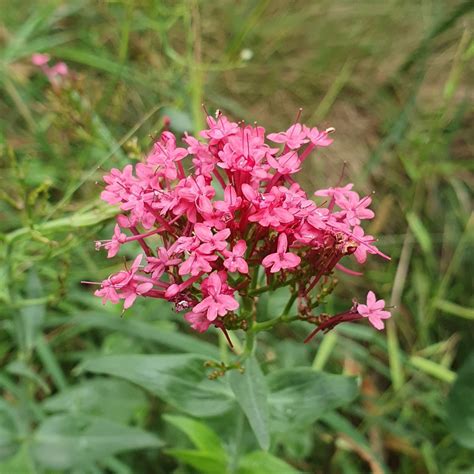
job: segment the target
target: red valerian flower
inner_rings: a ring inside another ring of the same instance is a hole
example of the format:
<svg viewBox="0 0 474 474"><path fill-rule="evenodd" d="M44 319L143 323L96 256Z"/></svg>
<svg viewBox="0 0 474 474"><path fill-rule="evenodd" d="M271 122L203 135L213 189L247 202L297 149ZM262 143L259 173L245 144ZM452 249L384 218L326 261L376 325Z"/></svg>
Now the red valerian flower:
<svg viewBox="0 0 474 474"><path fill-rule="evenodd" d="M266 268L270 268L270 273L275 273L280 271L283 269L291 269L298 266L301 260L300 257L290 252L287 252L288 246L288 242L286 234L283 233L278 236L277 252L269 255L265 257L262 261L262 265Z"/></svg>
<svg viewBox="0 0 474 474"><path fill-rule="evenodd" d="M220 113L207 119L208 128L199 133L205 142L185 133L183 140L187 147L179 147L177 138L169 131L163 132L142 162L112 170L104 176L105 186L100 198L121 210L111 239L97 243L97 248L106 248L109 258L114 257L123 246L135 242L141 250L131 267L104 279L96 293L104 302L123 303L126 310L139 298L162 298L172 303L177 311L186 311L185 319L193 329L203 333L212 325L222 330L227 337L226 328L247 327L246 305L238 303L266 290L289 285L302 315L310 315L313 307L312 290L322 281L325 285L337 269L354 276L360 273L341 264L342 259L352 258L361 265L371 253L387 258L375 245L375 237L364 234L363 221L374 218L370 197L360 197L350 184L322 189L314 193L322 202L314 202L293 178L311 153L331 144L330 129L323 131L296 123L284 132L266 134L264 127L235 123ZM370 291L366 302L320 323L319 330L329 330L338 323L366 318L380 329L389 313L383 310L383 300L377 301ZM267 279L267 286L259 288L259 278ZM268 144L267 140L283 145L276 148ZM37 58L37 64L47 62L47 58Z"/></svg>
<svg viewBox="0 0 474 474"><path fill-rule="evenodd" d="M225 267L231 272L239 272L246 275L249 271L248 265L244 258L243 259L247 246L244 240L239 240L235 245L231 251L227 250L223 250L223 254L226 258L223 263L224 267Z"/></svg>
<svg viewBox="0 0 474 474"><path fill-rule="evenodd" d="M229 288L227 286L227 292L222 281L218 274L214 271L204 282L207 296L193 308L193 313L198 314L204 312L206 312L207 319L212 322L219 316L223 316L227 314L227 312L236 310L239 306L239 303L228 292Z"/></svg>
<svg viewBox="0 0 474 474"><path fill-rule="evenodd" d="M384 310L385 305L385 301L383 299L377 300L375 295L373 291L369 291L367 295L367 304L357 304L357 312L364 317L367 317L372 325L377 329L380 330L384 328L384 324L383 320L390 318L391 315L389 311Z"/></svg>

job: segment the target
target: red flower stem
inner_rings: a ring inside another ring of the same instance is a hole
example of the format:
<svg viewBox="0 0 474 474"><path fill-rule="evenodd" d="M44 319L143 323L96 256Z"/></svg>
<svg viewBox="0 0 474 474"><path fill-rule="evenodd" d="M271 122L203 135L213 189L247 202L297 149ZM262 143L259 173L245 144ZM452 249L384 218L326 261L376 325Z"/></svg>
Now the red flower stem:
<svg viewBox="0 0 474 474"><path fill-rule="evenodd" d="M219 321L214 325L222 331L231 349L233 349L234 346L233 345L229 335L226 329L221 321Z"/></svg>
<svg viewBox="0 0 474 474"><path fill-rule="evenodd" d="M312 143L310 143L303 152L300 156L300 159L301 163L306 159L313 150L315 147L316 146Z"/></svg>
<svg viewBox="0 0 474 474"><path fill-rule="evenodd" d="M148 232L144 234L140 234L136 227L131 227L130 229L133 234L134 232L134 236L130 237L127 237L126 242L128 242L143 239L155 234L162 232L165 228L163 227L158 228Z"/></svg>
<svg viewBox="0 0 474 474"><path fill-rule="evenodd" d="M178 161L178 171L180 179L185 179L186 177L185 171L181 162L182 161Z"/></svg>
<svg viewBox="0 0 474 474"><path fill-rule="evenodd" d="M165 297L165 293L166 292L152 289L147 292L143 294L143 296L160 299L164 299Z"/></svg>
<svg viewBox="0 0 474 474"><path fill-rule="evenodd" d="M355 311L351 310L331 317L317 326L307 337L304 341L305 344L309 342L318 332L323 331L328 331L332 329L339 324L344 322L348 322L364 318L360 314Z"/></svg>
<svg viewBox="0 0 474 474"><path fill-rule="evenodd" d="M227 188L224 180L217 169L216 167L213 172L214 175L220 184L223 189Z"/></svg>
<svg viewBox="0 0 474 474"><path fill-rule="evenodd" d="M153 283L153 285L162 287L163 288L168 288L169 284L166 283L159 280L157 280L150 278L144 277L139 275L135 275L134 278L135 281L139 281L145 283Z"/></svg>
<svg viewBox="0 0 474 474"><path fill-rule="evenodd" d="M143 239L142 235L139 232L135 227L130 227L130 231L137 237L138 242L147 256L153 256L153 252Z"/></svg>

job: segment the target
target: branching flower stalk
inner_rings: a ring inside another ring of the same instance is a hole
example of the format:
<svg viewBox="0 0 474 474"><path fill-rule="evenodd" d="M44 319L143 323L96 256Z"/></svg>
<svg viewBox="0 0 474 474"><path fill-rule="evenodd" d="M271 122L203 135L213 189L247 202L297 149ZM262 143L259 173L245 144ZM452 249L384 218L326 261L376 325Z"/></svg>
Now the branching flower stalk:
<svg viewBox="0 0 474 474"><path fill-rule="evenodd" d="M95 294L105 302L122 303L125 311L139 298L157 298L167 300L196 331L203 332L214 326L222 331L231 345L228 330L243 329L248 334L243 357L253 353L255 335L278 324L301 319L318 325L307 339L340 323L366 318L379 330L391 313L384 310L384 300L377 300L373 292L368 293L366 304L354 303L347 312L330 317L314 315L313 311L334 288L337 281L333 274L336 269L353 275L359 273L345 268L340 262L345 258L354 258L361 265L370 253L389 259L374 245L375 237L365 234L361 221L374 218L370 196L360 197L351 184L318 190L314 194L319 201L311 200L293 177L312 153L331 144L333 129L320 131L297 122L284 132L267 134L262 126L232 122L218 111L215 117L207 116L207 128L199 133L200 140L186 133L183 138L184 146L179 146L176 136L167 130L163 132L143 161L120 170L114 169L104 176L105 186L100 198L121 210L111 240L96 242L97 249L106 248L109 258L116 256L122 246L136 241L142 250L126 268L103 281ZM261 294L288 286L291 296L281 314L267 321L257 321L256 303ZM291 314L296 302L297 314Z"/></svg>

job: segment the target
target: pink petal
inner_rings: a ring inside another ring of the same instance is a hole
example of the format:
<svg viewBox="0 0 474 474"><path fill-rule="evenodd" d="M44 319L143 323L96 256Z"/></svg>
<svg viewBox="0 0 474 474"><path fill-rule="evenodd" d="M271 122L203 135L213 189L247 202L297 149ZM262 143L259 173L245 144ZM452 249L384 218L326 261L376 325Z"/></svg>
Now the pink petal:
<svg viewBox="0 0 474 474"><path fill-rule="evenodd" d="M274 142L279 143L285 143L286 141L286 137L284 134L280 133L273 133L267 135L267 139Z"/></svg>
<svg viewBox="0 0 474 474"><path fill-rule="evenodd" d="M209 305L207 312L207 319L210 321L214 321L217 317L218 313L218 309L216 305L214 304L210 306Z"/></svg>
<svg viewBox="0 0 474 474"><path fill-rule="evenodd" d="M358 304L357 307L357 312L361 315L365 317L369 314L369 309L367 305L362 304Z"/></svg>
<svg viewBox="0 0 474 474"><path fill-rule="evenodd" d="M278 255L276 254L271 254L267 256L262 260L262 265L267 268L269 267L277 261L279 261Z"/></svg>
<svg viewBox="0 0 474 474"><path fill-rule="evenodd" d="M288 247L288 242L287 237L285 233L281 233L278 238L277 251L280 254L286 252L286 251Z"/></svg>
<svg viewBox="0 0 474 474"><path fill-rule="evenodd" d="M144 283L137 285L137 286L136 290L137 294L142 295L146 293L152 289L153 287L153 283L149 282L151 283Z"/></svg>
<svg viewBox="0 0 474 474"><path fill-rule="evenodd" d="M214 235L214 239L217 240L226 240L230 235L231 234L231 230L227 228L218 232Z"/></svg>
<svg viewBox="0 0 474 474"><path fill-rule="evenodd" d="M243 183L241 188L242 192L247 200L249 201L253 201L257 196L258 195L256 191L249 185L247 183Z"/></svg>
<svg viewBox="0 0 474 474"><path fill-rule="evenodd" d="M280 260L278 260L280 259L276 260L274 264L270 270L271 273L276 273L280 271L282 267Z"/></svg>
<svg viewBox="0 0 474 474"><path fill-rule="evenodd" d="M42 66L46 64L47 64L50 59L50 56L46 54L37 53L32 55L32 64L34 64L36 66Z"/></svg>
<svg viewBox="0 0 474 474"><path fill-rule="evenodd" d="M123 308L126 309L130 308L133 304L137 297L137 294L135 293L130 293L125 299Z"/></svg>
<svg viewBox="0 0 474 474"><path fill-rule="evenodd" d="M384 324L383 321L372 315L368 315L369 321L376 329L381 330L384 328Z"/></svg>
<svg viewBox="0 0 474 474"><path fill-rule="evenodd" d="M218 298L218 302L222 304L227 310L232 311L238 308L239 307L239 303L233 297L229 295L225 295L221 294Z"/></svg>
<svg viewBox="0 0 474 474"><path fill-rule="evenodd" d="M382 310L385 306L385 301L383 299L376 301L372 306L373 310Z"/></svg>
<svg viewBox="0 0 474 474"><path fill-rule="evenodd" d="M244 274L248 274L249 270L247 262L243 259L239 259L237 263L237 269L240 273Z"/></svg>
<svg viewBox="0 0 474 474"><path fill-rule="evenodd" d="M210 297L207 297L199 303L193 307L192 311L195 313L205 312L213 301L214 300Z"/></svg>
<svg viewBox="0 0 474 474"><path fill-rule="evenodd" d="M233 254L240 257L243 256L247 248L247 245L245 241L243 240L239 240L235 245L233 249Z"/></svg>
<svg viewBox="0 0 474 474"><path fill-rule="evenodd" d="M222 286L222 282L219 276L215 271L214 273L213 273L209 276L208 281L209 287L212 288L215 293L216 294L220 294Z"/></svg>
<svg viewBox="0 0 474 474"><path fill-rule="evenodd" d="M367 305L371 308L376 301L376 297L373 291L369 291L367 295Z"/></svg>
<svg viewBox="0 0 474 474"><path fill-rule="evenodd" d="M194 227L194 231L197 236L200 240L204 242L208 242L210 241L212 237L212 233L209 227L205 225L200 223L196 223Z"/></svg>
<svg viewBox="0 0 474 474"><path fill-rule="evenodd" d="M293 268L299 265L301 261L300 257L292 253L285 253L283 259L286 268Z"/></svg>
<svg viewBox="0 0 474 474"><path fill-rule="evenodd" d="M378 310L377 315L380 319L387 319L391 317L391 313L388 311L379 311Z"/></svg>

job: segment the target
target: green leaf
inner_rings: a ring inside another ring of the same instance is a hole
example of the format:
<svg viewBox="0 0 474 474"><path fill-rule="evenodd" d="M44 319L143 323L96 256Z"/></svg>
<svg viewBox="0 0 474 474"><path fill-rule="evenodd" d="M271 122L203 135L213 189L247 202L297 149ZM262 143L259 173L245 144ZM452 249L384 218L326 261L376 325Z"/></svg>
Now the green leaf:
<svg viewBox="0 0 474 474"><path fill-rule="evenodd" d="M16 419L16 414L13 408L8 403L3 400L0 400L0 460L12 457L18 450L20 446L18 427Z"/></svg>
<svg viewBox="0 0 474 474"><path fill-rule="evenodd" d="M270 411L275 430L279 432L284 432L292 425L302 426L311 424L328 411L347 404L355 398L358 392L356 378L317 372L309 368L297 368L295 369L285 369L271 373L267 376L267 380L270 393L269 399Z"/></svg>
<svg viewBox="0 0 474 474"><path fill-rule="evenodd" d="M193 467L204 474L222 474L227 472L227 463L223 463L221 459L214 453L206 451L189 450L179 449L169 449L164 451L165 453L172 456L181 461Z"/></svg>
<svg viewBox="0 0 474 474"><path fill-rule="evenodd" d="M261 451L256 451L246 455L240 460L239 467L236 474L296 474L299 472L288 464L267 452Z"/></svg>
<svg viewBox="0 0 474 474"><path fill-rule="evenodd" d="M67 470L76 467L86 466L113 454L125 451L160 446L161 442L157 437L138 428L133 428L101 418L83 415L58 415L47 418L37 429L32 440L32 452L38 463L49 469L62 469Z"/></svg>
<svg viewBox="0 0 474 474"><path fill-rule="evenodd" d="M216 347L209 343L198 339L194 337L174 331L158 329L150 324L144 322L127 319L121 319L114 315L103 313L83 312L68 321L68 324L88 328L101 328L111 331L117 331L122 332L132 337L149 340L168 348L179 351L196 353L211 358L218 358L219 352ZM52 327L62 323L62 319L50 321Z"/></svg>
<svg viewBox="0 0 474 474"><path fill-rule="evenodd" d="M36 341L36 353L43 366L58 389L62 390L67 387L67 383L66 378L56 357L49 343L43 335L40 335Z"/></svg>
<svg viewBox="0 0 474 474"><path fill-rule="evenodd" d="M433 246L431 237L429 232L421 220L416 214L412 212L408 212L406 216L409 225L419 244L423 251L429 256L432 252Z"/></svg>
<svg viewBox="0 0 474 474"><path fill-rule="evenodd" d="M446 313L454 315L465 319L474 320L474 308L464 307L446 300L438 300L434 303L436 308Z"/></svg>
<svg viewBox="0 0 474 474"><path fill-rule="evenodd" d="M63 46L55 48L55 54L65 60L71 61L106 72L114 76L118 77L139 83L143 83L144 79L142 75L137 71L133 71L128 67L108 57L100 50L93 51L88 49L81 49L74 47Z"/></svg>
<svg viewBox="0 0 474 474"><path fill-rule="evenodd" d="M19 360L15 360L6 366L6 371L10 373L30 380L43 390L44 393L50 395L51 391L48 385L42 377L38 375L35 371L28 367L24 361Z"/></svg>
<svg viewBox="0 0 474 474"><path fill-rule="evenodd" d="M23 444L20 450L14 456L3 462L0 462L0 473L11 474L32 474L36 472L32 464L32 461L30 457L28 452L27 445Z"/></svg>
<svg viewBox="0 0 474 474"><path fill-rule="evenodd" d="M38 303L21 308L17 320L16 318L17 332L21 349L25 351L30 352L34 347L36 339L41 329L41 327L45 317L45 305L42 303ZM36 299L41 297L43 293L42 286L36 271L33 269L28 273L27 286L27 297L30 299Z"/></svg>
<svg viewBox="0 0 474 474"><path fill-rule="evenodd" d="M447 402L447 424L452 434L458 443L467 448L474 449L474 405L472 402L474 398L474 356L472 355L461 368L450 392Z"/></svg>
<svg viewBox="0 0 474 474"><path fill-rule="evenodd" d="M268 395L265 378L255 358L253 356L246 361L244 375L235 370L229 373L229 377L230 385L235 395L238 402L245 414L261 448L264 450L268 450L270 446L270 442L268 406Z"/></svg>
<svg viewBox="0 0 474 474"><path fill-rule="evenodd" d="M234 404L234 398L232 392L223 380L209 380L206 375L204 365L205 358L201 356L192 354L181 354L177 355L157 355L153 356L143 355L105 356L88 360L81 365L79 369L97 373L113 375L135 383L179 409L189 414L202 417L219 415L229 410Z"/></svg>
<svg viewBox="0 0 474 474"><path fill-rule="evenodd" d="M164 415L164 419L185 433L199 450L213 452L217 457L222 458L222 462L227 462L227 454L223 447L220 439L216 433L205 424L190 418L180 416Z"/></svg>
<svg viewBox="0 0 474 474"><path fill-rule="evenodd" d="M388 473L390 472L387 467L372 448L367 440L358 428L354 427L348 420L336 412L329 412L321 417L322 421L332 428L336 432L343 435L349 442L355 446L358 452L362 454L362 458L368 461L372 467L377 466L377 472L384 473Z"/></svg>
<svg viewBox="0 0 474 474"><path fill-rule="evenodd" d="M102 378L95 378L97 379L87 380L72 388L66 389L57 395L50 397L43 403L43 407L46 411L53 412L87 413L89 415L99 416L117 421L127 423L146 403L146 398L140 389L126 382L121 380Z"/></svg>

